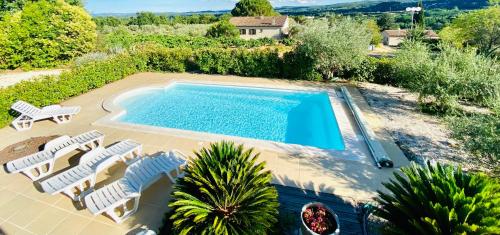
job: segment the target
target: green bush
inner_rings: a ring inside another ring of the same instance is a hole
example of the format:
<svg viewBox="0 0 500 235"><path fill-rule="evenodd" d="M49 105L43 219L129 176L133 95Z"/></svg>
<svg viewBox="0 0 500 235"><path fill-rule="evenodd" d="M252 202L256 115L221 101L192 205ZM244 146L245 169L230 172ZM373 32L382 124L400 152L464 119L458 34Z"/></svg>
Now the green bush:
<svg viewBox="0 0 500 235"><path fill-rule="evenodd" d="M0 89L0 127L8 125L12 118L9 112L12 104L18 100L24 100L36 106L45 106L59 103L64 100L87 92L93 89L101 87L106 84L116 81L138 72L146 70L146 64L139 59L128 55L121 55L114 58L104 61L90 63L84 66L73 68L71 71L61 74L59 78L50 77L46 77L32 81L25 81L8 88Z"/></svg>
<svg viewBox="0 0 500 235"><path fill-rule="evenodd" d="M395 179L383 184L390 193L380 192L376 200L381 206L376 213L389 223L384 229L385 234L497 234L500 230L500 184L497 179L489 178L483 175L469 174L462 172L460 168L456 169L452 167L432 166L429 162L425 168L414 164L410 167L402 168L403 174L394 173Z"/></svg>
<svg viewBox="0 0 500 235"><path fill-rule="evenodd" d="M277 50L268 49L258 50L244 50L243 49L233 51L233 59L234 57L233 66L230 73L241 76L258 77L279 77L282 75L281 66L282 63Z"/></svg>
<svg viewBox="0 0 500 235"><path fill-rule="evenodd" d="M0 69L14 69L21 66L30 67L49 67L57 65L88 52L94 48L97 36L96 33L96 26L87 12L82 8L77 6L73 6L61 0L53 1L47 1L43 0L31 2L25 5L21 11L7 14L0 22Z"/></svg>
<svg viewBox="0 0 500 235"><path fill-rule="evenodd" d="M423 43L409 41L403 44L402 48L396 55L393 66L393 71L396 79L396 85L402 86L419 93L419 103L428 105L437 111L446 111L454 109L458 101L467 101L481 106L492 107L496 106L500 104L500 66L493 60L481 56L470 50L465 51L445 45L440 45L438 53L432 53L428 47Z"/></svg>
<svg viewBox="0 0 500 235"><path fill-rule="evenodd" d="M230 74L243 76L280 77L282 71L281 67L282 62L277 51L268 49L260 50L227 49L226 49L208 49L196 51L194 58L194 62L199 70L205 73L216 74Z"/></svg>
<svg viewBox="0 0 500 235"><path fill-rule="evenodd" d="M283 77L291 79L302 79L307 80L318 81L323 79L322 75L315 70L314 65L314 60L308 56L303 53L299 53L295 51L291 51L284 54L283 59Z"/></svg>
<svg viewBox="0 0 500 235"><path fill-rule="evenodd" d="M233 63L232 52L231 50L223 49L208 49L196 51L194 60L198 69L203 73L214 74L227 74L229 73Z"/></svg>
<svg viewBox="0 0 500 235"><path fill-rule="evenodd" d="M478 157L487 157L491 162L496 162L500 160L500 115L490 114L492 115L483 115L477 114L470 116L459 116L447 117L447 122L452 131L452 137L462 141L465 148Z"/></svg>
<svg viewBox="0 0 500 235"><path fill-rule="evenodd" d="M227 20L223 20L213 25L208 29L206 37L218 38L221 37L239 37L240 35L238 28L232 24Z"/></svg>
<svg viewBox="0 0 500 235"><path fill-rule="evenodd" d="M350 18L343 18L339 19L333 19L333 23L325 19L315 20L308 23L304 28L297 36L299 43L295 51L299 58L306 58L307 62L304 66L313 66L307 70L313 69L325 79L331 79L339 76L343 76L349 71L359 67L366 59L368 52L368 47L372 36L366 25Z"/></svg>
<svg viewBox="0 0 500 235"><path fill-rule="evenodd" d="M384 57L380 58L368 57L360 66L354 69L347 72L346 76L351 78L352 80L374 82L374 83L383 84L396 85L397 81L394 74L394 59Z"/></svg>
<svg viewBox="0 0 500 235"><path fill-rule="evenodd" d="M193 55L193 51L189 48L166 48L157 44L145 43L147 44L141 44L134 46L131 50L131 54L145 61L148 70L153 71L180 72L185 72L189 65L189 61Z"/></svg>
<svg viewBox="0 0 500 235"><path fill-rule="evenodd" d="M237 146L229 142L219 142L211 145L208 149L204 148L195 153L196 157L189 162L185 170L185 176L178 179L172 196L174 200L168 205L174 211L171 219L175 230L182 234L266 234L277 221L278 210L277 191L271 184L272 176L270 172L264 170L265 162L257 163L258 154L254 154L252 149L244 150L242 145Z"/></svg>

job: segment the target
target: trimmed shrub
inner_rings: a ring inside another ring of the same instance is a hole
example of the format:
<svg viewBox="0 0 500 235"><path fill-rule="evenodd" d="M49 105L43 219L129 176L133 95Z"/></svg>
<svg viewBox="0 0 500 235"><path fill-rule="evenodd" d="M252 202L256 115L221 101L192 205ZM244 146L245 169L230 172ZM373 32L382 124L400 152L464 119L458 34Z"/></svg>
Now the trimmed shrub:
<svg viewBox="0 0 500 235"><path fill-rule="evenodd" d="M260 50L240 50L242 49L233 51L233 56L234 60L231 72L233 74L241 76L258 77L280 77L282 74L282 63L277 50L268 49Z"/></svg>
<svg viewBox="0 0 500 235"><path fill-rule="evenodd" d="M233 65L232 51L225 49L207 49L205 50L200 50L195 52L194 59L197 67L201 72L211 74L228 74Z"/></svg>
<svg viewBox="0 0 500 235"><path fill-rule="evenodd" d="M317 80L322 80L323 78L321 74L317 72L314 68L314 60L310 57L302 53L298 53L295 51L291 51L284 54L283 63L283 73L284 77L291 79Z"/></svg>
<svg viewBox="0 0 500 235"><path fill-rule="evenodd" d="M346 76L354 80L361 81L365 81L372 82L380 84L386 84L393 85L397 84L394 73L393 68L394 64L394 60L390 58L380 58L368 57L368 59L362 63L363 64L359 67L347 72Z"/></svg>
<svg viewBox="0 0 500 235"><path fill-rule="evenodd" d="M422 167L413 163L411 167L401 168L402 174L394 173L395 179L383 184L391 193L380 192L376 201L381 204L379 210L375 212L389 223L384 228L385 234L497 234L500 229L500 184L497 179L493 179L483 175L463 173L460 168L444 167L438 164L434 166L427 162L427 167Z"/></svg>
<svg viewBox="0 0 500 235"><path fill-rule="evenodd" d="M257 163L259 154L254 154L253 149L245 150L242 145L236 146L230 142L220 142L211 145L209 149L205 148L195 153L196 157L190 160L185 170L185 177L177 179L177 183L174 187L173 200L168 206L174 211L170 218L173 222L174 229L180 234L267 234L277 221L279 203L276 189L271 185L272 177L270 171L265 171L265 162Z"/></svg>
<svg viewBox="0 0 500 235"><path fill-rule="evenodd" d="M277 77L281 76L282 72L282 63L277 50L264 49L262 50L224 49L207 49L205 50L200 50L195 53L194 62L199 70L205 73L216 74L231 74L243 76Z"/></svg>
<svg viewBox="0 0 500 235"><path fill-rule="evenodd" d="M75 57L82 55L90 51L94 48L97 36L96 31L96 26L87 12L82 8L77 6L73 6L61 0L51 1L41 0L43 1L34 1L26 4L22 10L14 13L8 13L0 23L0 69L14 69L21 66L30 67L51 67L68 61Z"/></svg>
<svg viewBox="0 0 500 235"><path fill-rule="evenodd" d="M157 44L145 43L147 44L141 44L134 46L131 50L132 56L136 56L140 58L145 61L148 70L155 71L178 72L185 72L188 66L189 61L193 54L192 50L188 48L166 48L161 46Z"/></svg>

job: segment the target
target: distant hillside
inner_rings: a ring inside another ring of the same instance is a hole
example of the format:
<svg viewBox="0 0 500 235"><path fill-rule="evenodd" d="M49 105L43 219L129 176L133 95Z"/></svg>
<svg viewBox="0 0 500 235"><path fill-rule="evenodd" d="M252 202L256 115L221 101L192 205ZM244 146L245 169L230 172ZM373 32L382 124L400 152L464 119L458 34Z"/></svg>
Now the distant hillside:
<svg viewBox="0 0 500 235"><path fill-rule="evenodd" d="M341 3L328 5L314 6L297 6L279 7L275 9L282 14L291 15L323 15L329 12L340 14L374 13L404 11L407 7L416 6L418 0L392 0L382 1L363 1L347 3ZM452 9L457 8L460 10L470 10L483 8L488 5L488 0L424 0L423 2L426 9ZM179 13L162 12L157 14L166 15L181 15L204 14L211 14L220 15L230 13L230 10L224 10L220 11L203 11ZM127 17L136 15L132 13L100 13L93 16L110 16Z"/></svg>
<svg viewBox="0 0 500 235"><path fill-rule="evenodd" d="M292 7L281 7L276 10L282 14L293 15L321 15L330 12L341 14L373 13L387 12L404 11L407 7L416 6L417 1L413 0L404 0L400 1L391 1L359 2L335 4L330 5L316 6ZM423 2L425 9L452 9L457 8L461 10L472 10L486 7L488 4L487 0L424 0Z"/></svg>

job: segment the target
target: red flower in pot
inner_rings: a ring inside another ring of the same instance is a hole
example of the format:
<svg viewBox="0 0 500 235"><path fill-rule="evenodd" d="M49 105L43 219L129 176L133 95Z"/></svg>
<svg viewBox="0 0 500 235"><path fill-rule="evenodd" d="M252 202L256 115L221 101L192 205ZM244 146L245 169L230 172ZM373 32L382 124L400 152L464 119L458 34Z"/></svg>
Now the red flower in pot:
<svg viewBox="0 0 500 235"><path fill-rule="evenodd" d="M329 208L325 205L321 203L310 203L303 206L301 215L302 225L302 230L303 234L317 235L334 234L339 234L339 223L337 215Z"/></svg>

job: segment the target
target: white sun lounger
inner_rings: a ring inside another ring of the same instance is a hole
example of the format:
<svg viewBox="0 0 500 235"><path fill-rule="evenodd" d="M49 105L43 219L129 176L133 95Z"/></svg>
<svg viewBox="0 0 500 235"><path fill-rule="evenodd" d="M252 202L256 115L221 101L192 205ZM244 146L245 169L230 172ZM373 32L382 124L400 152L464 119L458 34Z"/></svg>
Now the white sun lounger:
<svg viewBox="0 0 500 235"><path fill-rule="evenodd" d="M186 165L187 159L183 154L177 151L172 151L167 154L165 152L156 158L146 157L140 158L128 167L123 178L91 193L84 198L85 204L91 213L95 215L105 213L113 219L116 223L121 223L137 211L141 193L164 175L168 177L174 184L175 182L174 178L170 175L170 171L176 170L178 177L180 174L180 169ZM128 209L127 202L133 201L133 207Z"/></svg>
<svg viewBox="0 0 500 235"><path fill-rule="evenodd" d="M11 109L21 114L12 122L13 127L18 131L29 130L32 126L35 121L51 118L58 124L69 122L73 116L80 112L81 108L77 106L71 107L62 107L59 105L53 105L41 108L41 109L34 106L26 102L22 101L18 101L12 105Z"/></svg>
<svg viewBox="0 0 500 235"><path fill-rule="evenodd" d="M6 163L6 170L10 173L18 173L20 172L24 174L34 181L44 177L52 173L55 161L59 158L77 149L85 151L90 150L102 145L104 137L105 135L95 130L77 136L71 137L65 135L50 141L44 145L44 150Z"/></svg>
<svg viewBox="0 0 500 235"><path fill-rule="evenodd" d="M126 140L117 143L107 148L99 147L87 153L81 157L78 165L41 182L40 184L43 190L47 193L54 195L62 192L75 201L80 201L87 194L92 191L96 182L96 177L98 173L106 169L120 160L126 163L132 162L137 157L141 156L142 145L131 140Z"/></svg>

